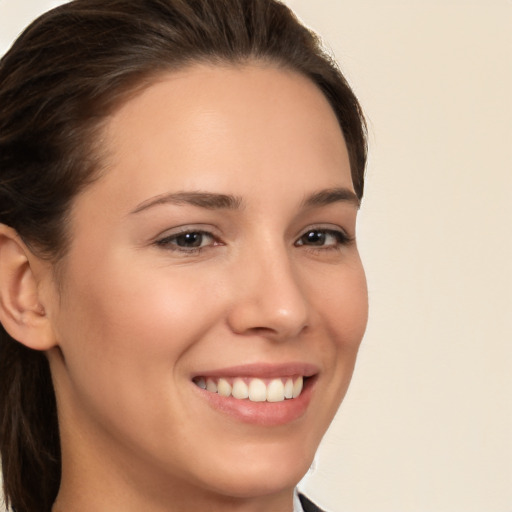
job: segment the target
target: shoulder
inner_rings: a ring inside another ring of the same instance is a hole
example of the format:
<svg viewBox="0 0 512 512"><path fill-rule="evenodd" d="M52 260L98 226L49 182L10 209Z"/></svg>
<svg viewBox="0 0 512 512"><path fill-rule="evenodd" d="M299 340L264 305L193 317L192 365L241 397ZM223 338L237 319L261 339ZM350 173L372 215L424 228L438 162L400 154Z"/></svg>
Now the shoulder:
<svg viewBox="0 0 512 512"><path fill-rule="evenodd" d="M306 497L302 494L299 493L299 498L304 511L305 512L324 512L323 510L318 507Z"/></svg>

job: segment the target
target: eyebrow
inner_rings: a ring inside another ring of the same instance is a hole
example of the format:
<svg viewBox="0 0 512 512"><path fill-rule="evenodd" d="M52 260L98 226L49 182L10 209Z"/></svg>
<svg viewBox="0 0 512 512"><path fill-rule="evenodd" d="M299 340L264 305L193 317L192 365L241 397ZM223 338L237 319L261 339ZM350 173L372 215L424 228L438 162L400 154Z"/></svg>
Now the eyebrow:
<svg viewBox="0 0 512 512"><path fill-rule="evenodd" d="M241 198L231 195L194 191L182 192L163 194L149 199L139 204L135 209L131 211L131 214L135 214L155 206L165 204L173 204L177 205L188 204L207 209L224 209L233 210L240 209L242 202Z"/></svg>
<svg viewBox="0 0 512 512"><path fill-rule="evenodd" d="M359 209L361 202L357 195L351 190L347 188L341 187L339 188L331 188L322 190L307 197L302 201L302 206L308 208L326 206L333 203L340 202L347 202L352 204Z"/></svg>
<svg viewBox="0 0 512 512"><path fill-rule="evenodd" d="M158 205L169 204L179 205L188 204L199 207L212 210L220 209L235 210L240 209L242 205L242 198L232 195L195 191L164 194L151 198L142 202L133 210L129 213L135 214ZM354 192L347 188L330 188L315 193L305 198L302 202L301 207L308 208L325 206L337 202L346 202L351 203L358 208L360 207L360 200Z"/></svg>

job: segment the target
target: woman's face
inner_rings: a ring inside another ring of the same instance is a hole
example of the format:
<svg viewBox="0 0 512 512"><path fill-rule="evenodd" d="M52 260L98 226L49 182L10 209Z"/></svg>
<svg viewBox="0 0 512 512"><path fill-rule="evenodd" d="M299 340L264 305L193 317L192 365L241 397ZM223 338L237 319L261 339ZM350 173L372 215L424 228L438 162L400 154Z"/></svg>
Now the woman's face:
<svg viewBox="0 0 512 512"><path fill-rule="evenodd" d="M320 91L309 80L293 72L257 64L238 67L197 66L164 76L124 105L108 120L102 139L106 154L104 175L75 199L70 222L73 239L63 266L58 296L48 309L59 349L49 353L58 398L64 461L64 479L69 468L92 468L106 485L124 484L152 490L153 497L171 490L248 498L290 490L308 469L318 445L348 387L367 317L367 294L364 274L354 239L357 209L345 143L333 111Z"/></svg>

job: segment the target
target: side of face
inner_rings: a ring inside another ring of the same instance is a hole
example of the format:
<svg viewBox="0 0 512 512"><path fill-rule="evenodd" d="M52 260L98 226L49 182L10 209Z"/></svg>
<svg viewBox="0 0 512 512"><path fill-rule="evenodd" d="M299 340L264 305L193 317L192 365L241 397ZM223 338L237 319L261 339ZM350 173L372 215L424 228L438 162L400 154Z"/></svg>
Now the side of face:
<svg viewBox="0 0 512 512"><path fill-rule="evenodd" d="M321 92L307 79L291 71L255 64L237 68L200 66L164 76L119 109L108 121L103 137L107 155L105 175L76 198L69 221L73 239L64 262L59 291L48 308L56 347L49 354L58 401L65 468L75 466L77 459L115 486L121 482L161 482L159 489L199 490L225 496L250 497L290 490L304 474L348 387L367 317L367 294L364 274L354 239L357 213L346 147L336 118ZM276 389L303 377L304 389L298 397L275 402L256 402L201 389L209 381L224 390L241 380L249 389L255 378Z"/></svg>

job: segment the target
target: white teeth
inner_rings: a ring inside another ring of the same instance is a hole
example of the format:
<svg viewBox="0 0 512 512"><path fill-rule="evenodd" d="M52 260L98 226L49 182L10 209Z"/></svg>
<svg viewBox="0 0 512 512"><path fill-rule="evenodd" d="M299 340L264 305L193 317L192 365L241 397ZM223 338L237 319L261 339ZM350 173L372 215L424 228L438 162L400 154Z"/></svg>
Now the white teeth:
<svg viewBox="0 0 512 512"><path fill-rule="evenodd" d="M302 377L298 377L293 386L293 393L292 397L295 398L300 395L301 392L303 387L303 379Z"/></svg>
<svg viewBox="0 0 512 512"><path fill-rule="evenodd" d="M285 397L284 396L284 386L281 379L274 379L268 384L266 398L268 402L276 402L283 401Z"/></svg>
<svg viewBox="0 0 512 512"><path fill-rule="evenodd" d="M290 378L288 378L284 386L284 396L286 399L290 399L293 398L293 380Z"/></svg>
<svg viewBox="0 0 512 512"><path fill-rule="evenodd" d="M242 379L238 378L234 380L232 391L232 395L234 398L241 399L245 399L249 397L249 389L247 385Z"/></svg>
<svg viewBox="0 0 512 512"><path fill-rule="evenodd" d="M267 389L265 383L259 379L252 379L249 385L249 398L251 401L258 402L266 401L267 395L266 397Z"/></svg>
<svg viewBox="0 0 512 512"><path fill-rule="evenodd" d="M277 378L267 381L257 378L250 379L246 378L236 378L233 380L226 378L220 378L216 379L200 377L194 380L195 384L199 387L213 393L217 393L222 396L227 397L233 397L241 400L248 399L254 402L279 402L288 399L296 398L302 393L304 378L300 376L294 380L290 377L282 378Z"/></svg>
<svg viewBox="0 0 512 512"><path fill-rule="evenodd" d="M227 380L220 378L217 385L217 392L221 395L227 397L231 396L232 387L231 386Z"/></svg>
<svg viewBox="0 0 512 512"><path fill-rule="evenodd" d="M207 379L206 383L206 387L207 391L213 392L217 392L217 384L211 379Z"/></svg>

